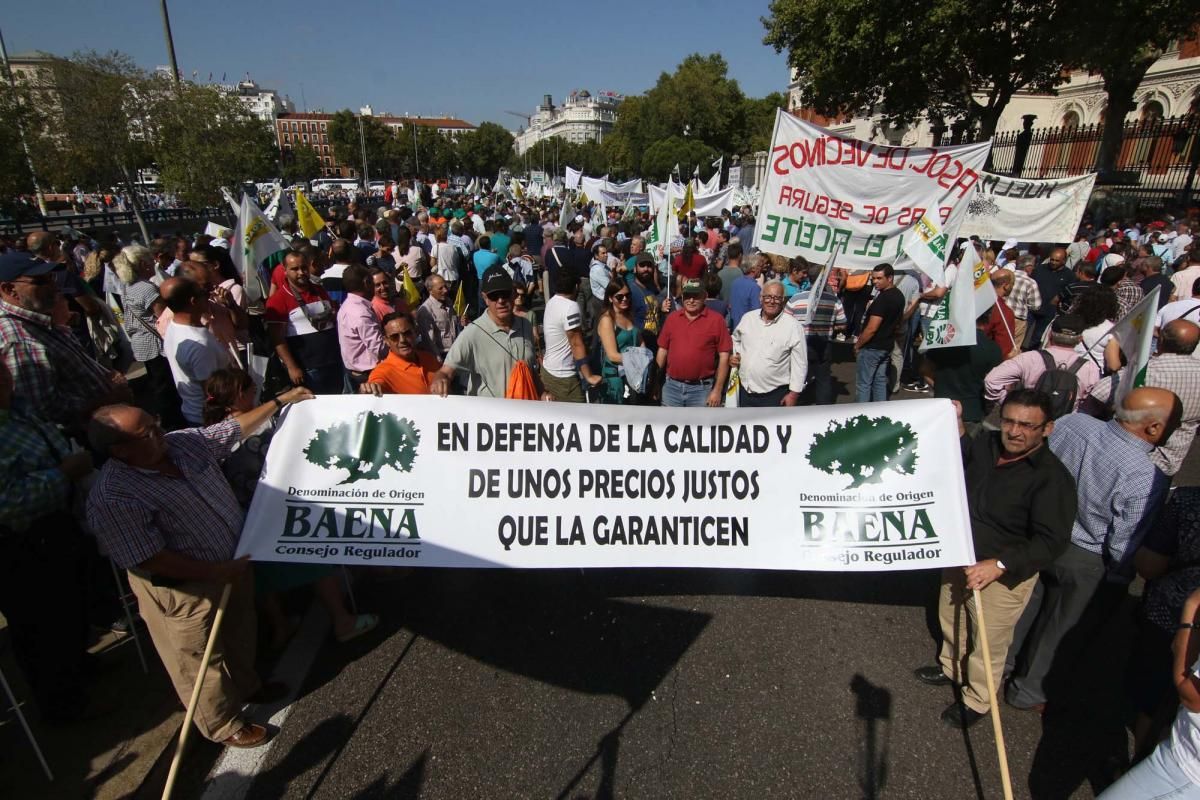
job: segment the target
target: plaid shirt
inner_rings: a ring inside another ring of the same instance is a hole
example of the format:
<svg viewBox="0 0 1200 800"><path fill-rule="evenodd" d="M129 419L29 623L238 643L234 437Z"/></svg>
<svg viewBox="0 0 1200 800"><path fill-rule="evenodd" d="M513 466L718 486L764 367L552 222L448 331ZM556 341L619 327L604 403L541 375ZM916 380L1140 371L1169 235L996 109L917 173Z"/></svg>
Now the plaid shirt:
<svg viewBox="0 0 1200 800"><path fill-rule="evenodd" d="M39 518L64 509L70 497L72 483L57 466L70 451L69 444L55 426L35 418L22 416L7 409L0 409L0 476L4 477L0 489L0 524L18 532L26 530Z"/></svg>
<svg viewBox="0 0 1200 800"><path fill-rule="evenodd" d="M1117 571L1137 548L1144 518L1151 507L1155 480L1155 469L1148 456L1154 446L1130 434L1115 420L1104 422L1082 413L1066 415L1057 420L1049 440L1049 447L1075 479L1078 492L1078 506L1071 534L1071 543L1090 552L1103 555L1110 568Z"/></svg>
<svg viewBox="0 0 1200 800"><path fill-rule="evenodd" d="M189 429L165 434L170 457L185 477L179 479L156 472L134 468L114 458L104 465L88 499L87 520L105 552L123 569L137 566L164 549L201 561L222 561L233 557L245 516L219 464L241 439L241 427L234 418L205 428Z"/></svg>
<svg viewBox="0 0 1200 800"><path fill-rule="evenodd" d="M1178 396L1182 405L1182 418L1180 426L1163 445L1156 447L1150 456L1152 462L1167 476L1173 476L1178 472L1191 447L1200 423L1200 361L1191 355L1164 353L1151 358L1147 364L1145 386L1169 389ZM1107 407L1115 387L1119 382L1127 379L1129 368L1123 368L1113 376L1105 377L1092 388L1089 396Z"/></svg>
<svg viewBox="0 0 1200 800"><path fill-rule="evenodd" d="M842 303L835 294L825 290L820 294L811 324L805 327L806 335L827 339L831 338L835 327L843 327L848 323ZM812 289L796 293L785 307L786 312L803 324L806 318L809 299Z"/></svg>
<svg viewBox="0 0 1200 800"><path fill-rule="evenodd" d="M1143 290L1138 284L1127 276L1116 283L1114 287L1119 306L1118 319L1122 318L1130 312L1135 305L1143 299Z"/></svg>
<svg viewBox="0 0 1200 800"><path fill-rule="evenodd" d="M113 390L111 372L88 355L68 327L54 325L49 316L21 308L0 300L0 354L14 379L14 399L20 407L54 422L69 426L77 423L83 412Z"/></svg>
<svg viewBox="0 0 1200 800"><path fill-rule="evenodd" d="M1029 312L1040 309L1043 302L1037 283L1022 270L1011 270L1014 277L1014 282L1012 290L1006 300L1015 317L1023 320L1027 319Z"/></svg>

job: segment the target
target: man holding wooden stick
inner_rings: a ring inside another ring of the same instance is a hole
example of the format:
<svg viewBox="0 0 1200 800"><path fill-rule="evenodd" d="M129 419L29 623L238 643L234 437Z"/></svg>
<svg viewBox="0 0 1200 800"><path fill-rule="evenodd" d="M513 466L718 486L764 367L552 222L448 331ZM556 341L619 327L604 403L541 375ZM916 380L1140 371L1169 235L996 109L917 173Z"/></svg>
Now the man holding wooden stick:
<svg viewBox="0 0 1200 800"><path fill-rule="evenodd" d="M202 667L206 677L193 716L199 732L207 739L232 747L256 747L268 740L267 728L242 720L241 707L249 702L268 703L285 696L288 687L262 684L254 668L256 632L252 574L247 559L232 559L245 517L219 464L248 434L259 428L284 405L314 396L301 386L249 412L208 427L164 433L156 418L132 405L108 405L96 410L87 431L94 450L109 456L90 495L87 513L89 525L115 564L126 569L141 614L181 701L187 706ZM231 588L225 604L224 620L205 669L205 649L227 584Z"/></svg>
<svg viewBox="0 0 1200 800"><path fill-rule="evenodd" d="M1015 626L1028 602L1040 570L1051 564L1067 547L1076 511L1075 480L1045 443L1054 425L1049 397L1034 390L1021 389L1008 393L1001 408L1001 428L999 432L983 430L973 438L967 437L959 403L955 403L963 449L964 473L977 564L943 570L938 608L943 637L938 665L921 667L914 672L919 681L936 686L953 684L961 690L961 699L950 704L941 715L944 723L956 727L970 727L987 715L993 701L984 660L990 661L993 675L1001 675ZM979 619L984 622L988 652L980 644Z"/></svg>

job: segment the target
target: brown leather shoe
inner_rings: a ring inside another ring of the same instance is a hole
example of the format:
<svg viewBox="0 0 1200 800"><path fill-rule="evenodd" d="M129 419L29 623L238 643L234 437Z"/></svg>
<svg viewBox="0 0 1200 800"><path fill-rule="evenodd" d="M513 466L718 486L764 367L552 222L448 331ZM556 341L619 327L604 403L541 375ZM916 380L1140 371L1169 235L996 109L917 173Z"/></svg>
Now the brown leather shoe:
<svg viewBox="0 0 1200 800"><path fill-rule="evenodd" d="M245 725L239 730L221 742L223 746L245 749L254 748L266 743L269 739L268 730L264 725L251 723Z"/></svg>

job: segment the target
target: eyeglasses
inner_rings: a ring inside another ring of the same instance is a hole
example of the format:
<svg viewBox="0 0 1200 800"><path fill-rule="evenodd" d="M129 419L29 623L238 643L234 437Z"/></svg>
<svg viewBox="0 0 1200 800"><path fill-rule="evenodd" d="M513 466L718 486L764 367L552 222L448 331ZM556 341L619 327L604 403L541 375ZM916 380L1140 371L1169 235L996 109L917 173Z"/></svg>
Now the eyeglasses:
<svg viewBox="0 0 1200 800"><path fill-rule="evenodd" d="M504 300L511 301L515 293L511 291L499 291L487 293L484 296L490 301L495 302L499 302Z"/></svg>
<svg viewBox="0 0 1200 800"><path fill-rule="evenodd" d="M761 295L761 303L780 303L784 302L784 298L782 297L770 295Z"/></svg>
<svg viewBox="0 0 1200 800"><path fill-rule="evenodd" d="M1036 430L1045 426L1047 422L1035 423L1007 418L1001 418L1001 427L1005 426L1027 432Z"/></svg>
<svg viewBox="0 0 1200 800"><path fill-rule="evenodd" d="M402 337L416 337L416 330L411 329L400 330L399 333L385 334L385 339L398 339Z"/></svg>

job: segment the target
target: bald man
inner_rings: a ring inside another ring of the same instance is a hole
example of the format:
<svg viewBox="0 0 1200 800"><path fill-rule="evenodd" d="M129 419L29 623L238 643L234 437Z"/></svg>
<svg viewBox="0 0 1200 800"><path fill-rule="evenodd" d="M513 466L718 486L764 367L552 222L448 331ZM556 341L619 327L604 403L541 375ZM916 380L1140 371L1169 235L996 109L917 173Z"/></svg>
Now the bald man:
<svg viewBox="0 0 1200 800"><path fill-rule="evenodd" d="M1068 547L1040 576L1040 608L1036 591L1023 615L1009 652L1020 655L1006 693L1007 703L1018 709L1043 711L1047 703L1063 696L1075 660L1091 632L1114 608L1131 576L1130 562L1146 529L1145 521L1161 501L1158 493L1166 487L1156 480L1157 469L1149 456L1179 427L1183 408L1178 397L1168 389L1145 387L1131 390L1117 408L1115 419L1105 422L1081 412L1059 418L1049 439L1050 449L1075 478L1078 493L1077 510ZM1105 587L1120 587L1110 592Z"/></svg>
<svg viewBox="0 0 1200 800"><path fill-rule="evenodd" d="M88 497L87 523L115 564L126 569L143 618L181 702L189 702L216 609L226 584L233 584L224 618L204 680L194 721L202 736L230 747L256 747L269 737L265 727L247 722L240 711L246 702L271 702L286 694L286 686L262 684L254 667L256 631L252 575L247 560L233 558L245 516L219 464L247 435L267 422L282 406L312 398L312 393L301 387L215 425L165 434L156 418L132 405L108 405L97 409L89 424L88 437L94 450L108 457Z"/></svg>
<svg viewBox="0 0 1200 800"><path fill-rule="evenodd" d="M1161 473L1159 481L1168 482L1179 471L1191 447L1200 423L1200 361L1195 350L1200 339L1200 325L1184 319L1177 319L1163 326L1159 333L1158 353L1149 360L1146 372L1145 386L1167 389L1174 393L1182 403L1182 418L1178 429L1160 446L1150 454L1151 460ZM1081 407L1085 412L1101 418L1108 418L1112 413L1112 400L1115 388L1132 377L1127 367L1105 378L1095 385ZM1115 350L1119 359L1119 346L1113 339L1108 350Z"/></svg>

